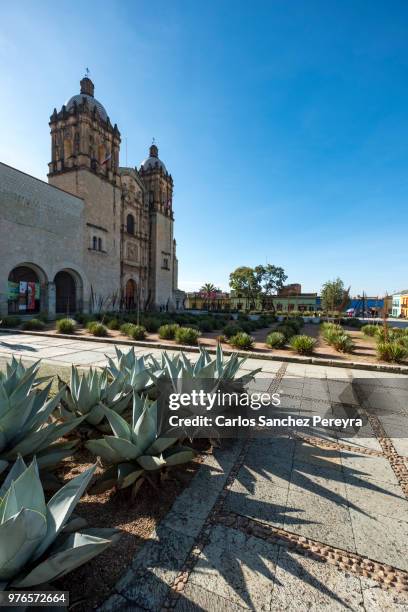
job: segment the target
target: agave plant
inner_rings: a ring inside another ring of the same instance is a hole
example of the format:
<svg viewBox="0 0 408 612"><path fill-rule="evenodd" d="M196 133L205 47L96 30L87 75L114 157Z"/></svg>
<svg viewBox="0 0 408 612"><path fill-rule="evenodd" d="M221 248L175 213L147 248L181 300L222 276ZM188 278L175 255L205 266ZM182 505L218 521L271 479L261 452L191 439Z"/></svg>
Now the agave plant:
<svg viewBox="0 0 408 612"><path fill-rule="evenodd" d="M17 366L8 370L9 375L3 375L0 380L0 472L7 469L10 461L14 461L20 453L25 458L32 457L35 453L40 468L49 468L55 466L64 458L71 455L76 442L57 441L73 429L82 421L83 417L72 419L68 423L49 422L52 414L61 399L63 389L52 398L49 397L51 382L41 390L35 388L36 379L39 363L22 370L19 363Z"/></svg>
<svg viewBox="0 0 408 612"><path fill-rule="evenodd" d="M25 378L25 380L32 379L32 386L35 387L52 378L52 376L39 377L37 374L41 363L38 361L28 367L24 366L22 360L17 360L13 355L11 361L6 363L6 372L0 372L0 382L5 381L7 385L8 394L12 393L18 383Z"/></svg>
<svg viewBox="0 0 408 612"><path fill-rule="evenodd" d="M214 379L215 385L222 381L233 381L236 383L246 384L255 378L255 375L263 369L259 368L240 376L239 372L247 358L240 358L237 353L233 353L229 358L224 359L222 348L218 343L215 358L212 358L208 351L201 347L199 356L195 363L193 362L182 352L174 357L170 357L167 352L163 352L161 358L160 362L150 355L150 358L154 366L155 372L150 375L156 383L162 377L166 377L172 381L174 390L180 390L180 381L183 377L191 381L191 379Z"/></svg>
<svg viewBox="0 0 408 612"><path fill-rule="evenodd" d="M70 517L79 499L85 490L95 470L95 465L73 479L60 489L46 504L35 457L28 468L20 456L14 464L0 490L0 590L11 588L26 588L47 583L66 574L89 560L107 548L119 533L113 529L89 529L81 533L75 530L75 519L70 521Z"/></svg>
<svg viewBox="0 0 408 612"><path fill-rule="evenodd" d="M177 445L177 438L169 437L158 437L157 402L150 402L147 398L143 399L136 393L133 393L133 411L131 424L115 412L107 408L102 408L111 426L113 435L105 435L103 439L89 440L85 446L94 454L111 466L102 477L94 490L101 491L116 486L119 490L133 485L133 494L137 491L145 477L149 477L149 473L168 467L188 462L194 457L194 451L188 447Z"/></svg>
<svg viewBox="0 0 408 612"><path fill-rule="evenodd" d="M129 404L131 399L131 391L125 390L123 380L118 378L111 381L107 369L100 371L90 368L88 372L80 376L77 368L72 366L69 386L66 388L62 380L58 378L58 383L61 390L63 389L60 407L60 414L63 419L71 419L75 416L82 416L90 426L100 426L105 417L102 406L106 406L119 413L123 412Z"/></svg>
<svg viewBox="0 0 408 612"><path fill-rule="evenodd" d="M151 366L148 366L145 357L136 357L133 346L126 354L115 346L116 354L116 362L107 356L108 360L108 364L107 368L113 379L121 382L127 391L134 391L138 392L142 391L151 384L151 375L150 377Z"/></svg>

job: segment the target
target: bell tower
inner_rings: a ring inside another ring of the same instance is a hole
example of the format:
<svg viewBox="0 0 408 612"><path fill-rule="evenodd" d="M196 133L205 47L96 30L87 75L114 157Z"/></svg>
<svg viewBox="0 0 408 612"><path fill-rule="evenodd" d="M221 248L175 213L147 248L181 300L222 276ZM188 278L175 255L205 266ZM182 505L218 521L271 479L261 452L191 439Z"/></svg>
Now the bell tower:
<svg viewBox="0 0 408 612"><path fill-rule="evenodd" d="M116 124L112 124L105 108L94 96L94 84L87 74L80 82L80 92L72 96L59 111L55 108L50 118L51 140L51 158L48 177L49 183L81 198L84 203L84 264L92 290L90 296L84 296L90 301L88 307L91 311L95 306L91 302L108 303L115 293L120 291L120 237L121 215L121 180L119 172L120 133Z"/></svg>
<svg viewBox="0 0 408 612"><path fill-rule="evenodd" d="M56 107L50 118L51 138L51 161L49 165L49 177L78 168L87 168L99 175L111 181L115 181L119 163L120 135L117 125L112 125L104 107L94 96L94 85L90 77L86 76L80 81L80 93L71 97L58 113Z"/></svg>
<svg viewBox="0 0 408 612"><path fill-rule="evenodd" d="M149 259L150 277L149 290L151 297L151 303L155 309L173 310L174 306L175 276L174 271L176 263L173 235L174 216L173 211L173 180L165 165L160 159L157 145L153 142L149 149L149 157L142 162L139 173L145 186L149 209L150 221L150 255Z"/></svg>

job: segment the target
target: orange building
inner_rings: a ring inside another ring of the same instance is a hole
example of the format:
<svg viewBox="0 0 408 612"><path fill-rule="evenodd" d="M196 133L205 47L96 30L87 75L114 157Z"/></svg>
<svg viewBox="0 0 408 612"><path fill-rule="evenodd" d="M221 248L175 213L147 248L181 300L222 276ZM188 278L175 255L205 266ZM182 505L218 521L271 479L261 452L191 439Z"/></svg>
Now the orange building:
<svg viewBox="0 0 408 612"><path fill-rule="evenodd" d="M401 316L404 318L408 318L408 290L406 291L401 292L400 297Z"/></svg>

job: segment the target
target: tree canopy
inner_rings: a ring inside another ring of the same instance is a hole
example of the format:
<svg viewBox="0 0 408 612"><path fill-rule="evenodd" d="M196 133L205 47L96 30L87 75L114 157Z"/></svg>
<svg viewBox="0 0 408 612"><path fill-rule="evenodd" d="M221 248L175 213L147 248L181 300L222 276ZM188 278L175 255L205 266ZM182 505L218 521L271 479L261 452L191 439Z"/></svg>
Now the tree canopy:
<svg viewBox="0 0 408 612"><path fill-rule="evenodd" d="M332 281L327 281L323 284L321 292L321 296L322 306L324 310L329 310L334 311L339 309L343 303L345 294L345 290L343 281L339 278Z"/></svg>
<svg viewBox="0 0 408 612"><path fill-rule="evenodd" d="M254 268L245 266L239 267L230 274L230 287L239 295L248 299L252 308L254 307L257 299L264 295L271 295L275 294L282 288L287 277L283 268L270 264L265 265L267 266L259 265Z"/></svg>

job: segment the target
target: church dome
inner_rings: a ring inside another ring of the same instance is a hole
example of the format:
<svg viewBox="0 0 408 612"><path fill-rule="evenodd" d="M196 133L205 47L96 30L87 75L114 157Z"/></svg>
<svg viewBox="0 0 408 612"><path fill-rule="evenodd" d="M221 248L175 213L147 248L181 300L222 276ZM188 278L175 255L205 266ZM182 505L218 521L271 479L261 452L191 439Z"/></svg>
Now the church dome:
<svg viewBox="0 0 408 612"><path fill-rule="evenodd" d="M108 116L106 111L104 107L98 100L94 98L94 85L92 81L88 77L84 77L80 82L81 89L79 94L72 96L65 104L68 111L73 107L75 102L78 106L83 103L85 98L92 111L95 106L103 121L106 121Z"/></svg>
<svg viewBox="0 0 408 612"><path fill-rule="evenodd" d="M149 151L149 157L144 160L141 164L141 168L145 171L154 170L161 168L163 172L167 173L167 171L164 163L159 159L158 154L158 149L156 145L152 144Z"/></svg>

